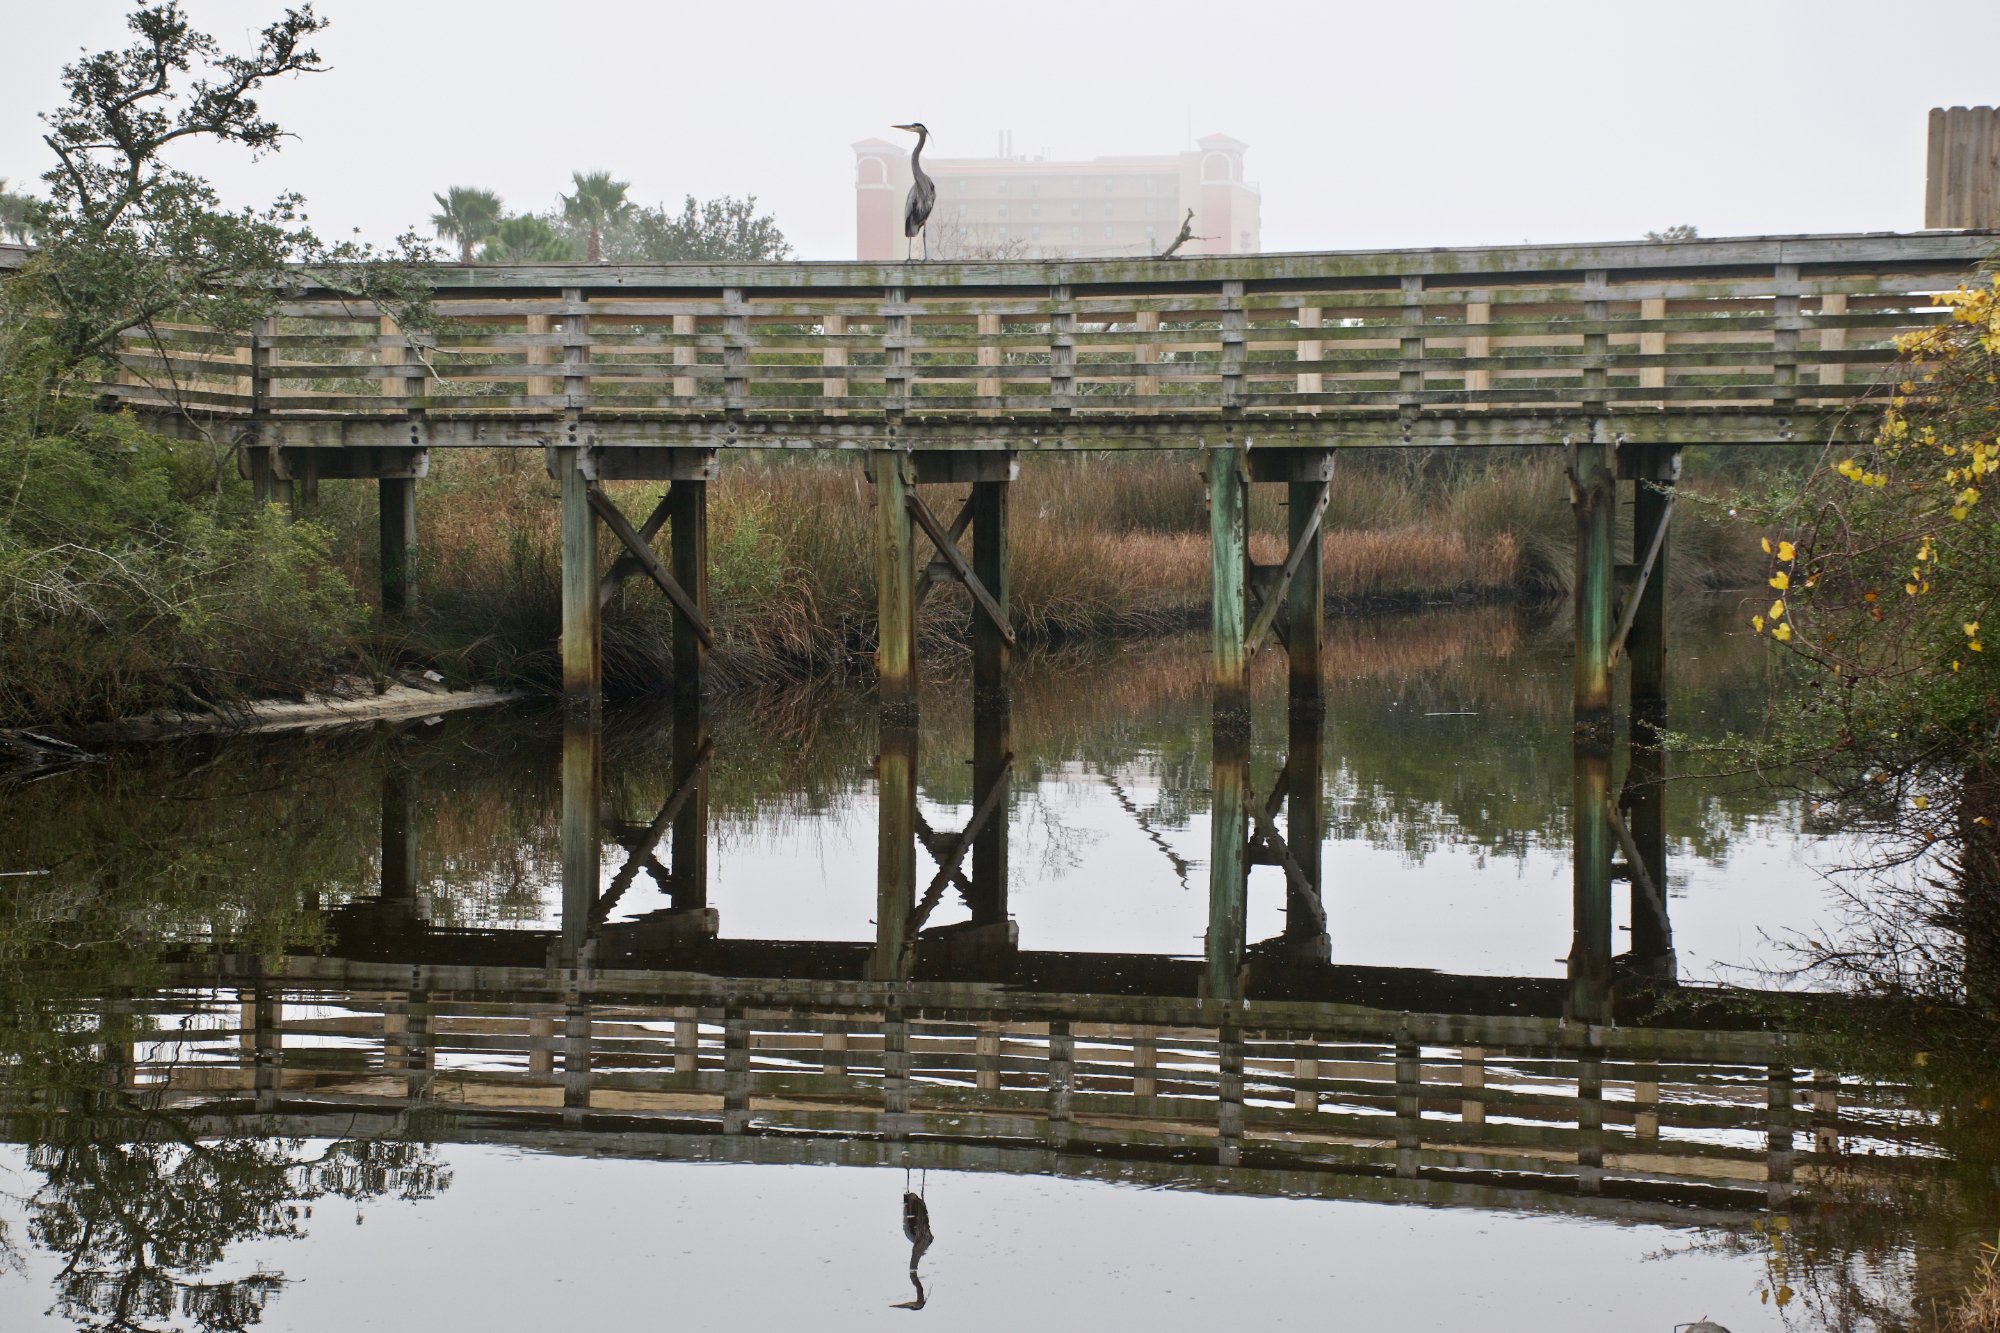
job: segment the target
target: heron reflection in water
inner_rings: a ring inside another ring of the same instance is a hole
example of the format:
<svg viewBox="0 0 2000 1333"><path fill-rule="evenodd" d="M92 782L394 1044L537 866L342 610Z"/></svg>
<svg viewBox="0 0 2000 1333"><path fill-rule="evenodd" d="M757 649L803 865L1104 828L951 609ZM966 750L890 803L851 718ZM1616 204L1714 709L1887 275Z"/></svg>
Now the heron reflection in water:
<svg viewBox="0 0 2000 1333"><path fill-rule="evenodd" d="M916 1295L914 1300L896 1304L893 1308L913 1310L922 1310L928 1301L919 1273L920 1261L933 1242L934 1237L930 1222L927 1204L921 1192L912 1192L908 1187L908 1171L903 1196L903 1233L912 1245L908 1273ZM919 1191L924 1188L920 1182Z"/></svg>

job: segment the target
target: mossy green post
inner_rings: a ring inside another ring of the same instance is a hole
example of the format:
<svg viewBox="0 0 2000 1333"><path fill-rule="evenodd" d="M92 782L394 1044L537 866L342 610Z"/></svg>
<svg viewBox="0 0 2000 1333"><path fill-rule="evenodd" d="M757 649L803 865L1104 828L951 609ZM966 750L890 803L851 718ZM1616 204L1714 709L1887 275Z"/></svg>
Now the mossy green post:
<svg viewBox="0 0 2000 1333"><path fill-rule="evenodd" d="M398 615L407 610L411 597L414 559L417 542L416 526L415 481L414 477L385 477L378 480L379 534L379 580L382 611L386 615Z"/></svg>
<svg viewBox="0 0 2000 1333"><path fill-rule="evenodd" d="M1213 999L1237 998L1244 943L1247 854L1249 723L1246 644L1247 524L1248 483L1243 450L1230 446L1211 450L1208 461L1208 486L1211 529L1213 661L1212 704L1212 789L1209 917L1206 941L1206 993Z"/></svg>
<svg viewBox="0 0 2000 1333"><path fill-rule="evenodd" d="M876 948L868 965L868 978L877 981L908 980L914 955L914 942L907 937L916 897L916 788L917 732L914 725L893 725L885 715L880 731L877 764L878 808L878 899L876 915Z"/></svg>
<svg viewBox="0 0 2000 1333"><path fill-rule="evenodd" d="M1301 901L1301 889L1288 878L1286 936L1293 944L1313 948L1324 962L1326 947L1322 850L1324 827L1321 787L1325 701L1322 655L1325 613L1323 523L1313 522L1323 483L1295 481L1287 484L1289 555L1306 548L1290 585L1287 608L1289 727L1287 756L1286 837L1290 852L1310 888L1312 901Z"/></svg>
<svg viewBox="0 0 2000 1333"><path fill-rule="evenodd" d="M984 615L973 614L974 806L996 783L1007 784L1011 746L1010 651L1000 628ZM1010 615L1008 543L1009 481L982 481L973 483L972 551L974 572L1003 614ZM1008 841L1009 799L1004 786L998 804L972 844L973 922L995 926L1008 920Z"/></svg>
<svg viewBox="0 0 2000 1333"><path fill-rule="evenodd" d="M1569 963L1570 1017L1593 1022L1602 1020L1608 994L1612 928L1610 912L1611 832L1607 815L1611 776L1612 701L1610 659L1613 583L1612 538L1616 493L1615 447L1598 428L1586 442L1571 444L1572 501L1576 525L1573 766L1573 939Z"/></svg>
<svg viewBox="0 0 2000 1333"><path fill-rule="evenodd" d="M562 814L561 829L562 901L561 968L573 969L585 966L592 919L598 894L601 864L602 722L594 713L573 710L564 722L561 781Z"/></svg>
<svg viewBox="0 0 2000 1333"><path fill-rule="evenodd" d="M1625 650L1631 661L1628 826L1652 884L1664 895L1666 880L1667 764L1660 738L1667 721L1666 669L1668 596L1667 573L1671 535L1661 529L1668 524L1671 490L1678 477L1678 450L1671 446L1648 446L1639 452L1635 476L1634 563L1642 564L1657 534L1661 544L1652 572L1640 596ZM1672 976L1673 944L1664 899L1653 896L1635 873L1631 882L1631 952L1635 962L1650 972Z"/></svg>
<svg viewBox="0 0 2000 1333"><path fill-rule="evenodd" d="M596 707L602 682L597 520L588 501L588 481L581 468L581 449L567 447L554 449L554 472L561 492L562 604L561 652L564 692L571 706Z"/></svg>
<svg viewBox="0 0 2000 1333"><path fill-rule="evenodd" d="M911 482L907 453L899 450L875 450L871 455L877 510L877 562L878 639L876 655L880 707L885 725L915 726L917 711L916 609L915 590L914 525L908 504Z"/></svg>

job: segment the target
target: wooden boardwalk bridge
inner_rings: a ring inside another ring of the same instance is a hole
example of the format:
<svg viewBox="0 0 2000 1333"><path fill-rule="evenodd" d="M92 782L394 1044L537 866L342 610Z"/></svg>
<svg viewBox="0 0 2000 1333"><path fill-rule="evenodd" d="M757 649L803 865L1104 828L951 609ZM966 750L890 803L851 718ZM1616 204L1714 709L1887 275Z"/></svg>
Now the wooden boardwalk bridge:
<svg viewBox="0 0 2000 1333"><path fill-rule="evenodd" d="M1632 883L1635 955L1665 960L1663 762L1655 738L1665 713L1665 558L1682 446L1866 440L1871 413L1854 410L1896 364L1896 336L1942 317L1933 297L1967 282L2000 231L1939 232L1036 263L450 266L437 270L435 327L408 335L376 311L307 281L248 335L184 326L134 329L103 392L165 429L201 432L234 445L263 497L308 503L323 478L374 478L380 484L382 607L396 615L410 597L417 486L434 448L543 448L562 495L564 681L573 700L593 704L601 681L600 615L607 586L642 573L675 605L674 685L696 711L708 650L707 494L733 449L856 450L875 488L885 904L915 900L916 607L935 583L960 582L973 603L974 708L986 714L973 759L981 811L961 838L926 847L1004 899L1009 622L1008 491L1022 454L1083 449L1191 450L1210 484L1215 724L1213 876L1240 888L1254 863L1281 866L1297 915L1309 924L1319 888L1322 532L1338 452L1352 448L1539 446L1568 450L1576 527L1575 634L1577 960L1609 959L1611 880ZM1273 639L1289 657L1293 764L1264 800L1247 779L1248 657ZM1289 533L1285 559L1260 567L1248 554L1248 492L1265 482L1286 486ZM1614 676L1629 663L1629 780L1614 794L1610 751ZM615 479L667 482L657 507L635 523L601 486ZM705 818L699 725L686 728L687 827ZM1621 484L1629 484L1635 547L1622 563L1611 549ZM579 877L600 837L592 808L572 810ZM1240 938L1241 892L1214 896L1213 934ZM596 742L575 746L576 790L595 790ZM606 574L598 543L607 528L621 552ZM942 486L964 488L956 509L926 500ZM1603 974L1579 980L1579 999L1604 993Z"/></svg>

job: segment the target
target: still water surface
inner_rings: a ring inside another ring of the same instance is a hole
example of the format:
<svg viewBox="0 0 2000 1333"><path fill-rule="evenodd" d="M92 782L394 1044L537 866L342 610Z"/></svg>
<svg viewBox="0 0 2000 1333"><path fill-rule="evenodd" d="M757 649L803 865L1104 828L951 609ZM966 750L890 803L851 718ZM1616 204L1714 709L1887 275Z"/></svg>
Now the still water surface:
<svg viewBox="0 0 2000 1333"><path fill-rule="evenodd" d="M1579 1056L1561 1014L1571 925L1567 626L1490 608L1331 627L1322 856L1328 965L1253 946L1288 934L1284 871L1252 870L1240 1012L1198 983L1210 930L1206 657L1197 642L1064 653L1019 667L1012 716L1005 889L998 901L947 885L898 950L878 877L877 738L870 699L838 688L713 706L702 760L659 710L614 710L586 769L559 716L536 708L357 733L140 749L10 792L0 822L0 869L49 867L15 909L5 1076L12 1146L0 1148L0 1328L527 1328L656 1318L846 1329L921 1320L945 1328L1188 1326L1222 1317L1279 1327L1662 1329L1707 1316L1733 1329L1892 1326L1974 1236L1993 1200L1942 1210L1923 1237L1847 1200L1886 1186L1791 1162L1827 1134L1897 1161L1938 1152L1931 1120L1901 1087L1863 1087L1805 1064L1766 1076L1765 1037L1613 1036L1600 1058ZM1677 784L1669 803L1668 899L1680 981L1779 986L1786 931L1825 928L1824 869L1842 858L1796 797L1739 781ZM1762 702L1759 655L1705 620L1681 627L1672 722L1699 735L1755 728ZM932 683L916 760L919 815L945 849L980 808L963 683ZM1251 786L1265 793L1287 758L1281 679L1269 678L1253 738ZM694 847L643 833L689 819L692 771L708 807ZM588 813L603 829L581 900L573 821ZM905 1181L929 1214L913 1283Z"/></svg>

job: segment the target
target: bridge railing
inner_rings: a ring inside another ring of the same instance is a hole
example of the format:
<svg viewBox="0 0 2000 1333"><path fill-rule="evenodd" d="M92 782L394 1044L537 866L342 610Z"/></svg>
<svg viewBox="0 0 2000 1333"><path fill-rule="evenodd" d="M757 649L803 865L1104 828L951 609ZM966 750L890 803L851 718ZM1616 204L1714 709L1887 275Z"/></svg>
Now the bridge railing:
<svg viewBox="0 0 2000 1333"><path fill-rule="evenodd" d="M2000 236L1960 232L1503 249L1284 255L1185 260L1009 264L449 267L438 273L436 328L410 338L374 311L324 293L289 302L250 338L182 326L133 333L120 353L121 381L106 390L136 403L174 402L222 413L280 417L474 414L553 419L572 412L673 417L925 418L1296 415L1495 411L1837 408L1874 387L1896 359L1896 337L1942 317L1933 297L1961 285Z"/></svg>
<svg viewBox="0 0 2000 1333"><path fill-rule="evenodd" d="M1932 1151L1933 1124L1889 1091L1794 1067L1763 1034L1605 1029L1591 1045L1426 1043L1383 1013L1371 1028L1353 1012L1335 1027L1221 1028L1092 1020L1081 996L1073 1020L937 1015L841 1007L500 1001L464 995L276 988L191 990L162 998L159 1042L132 1051L123 1078L189 1113L254 1093L260 1110L298 1115L336 1108L467 1110L485 1115L599 1114L727 1134L972 1138L1098 1154L1194 1153L1198 1159L1306 1171L1452 1179L1471 1174L1530 1190L1593 1194L1694 1189L1783 1201L1844 1149L1881 1161Z"/></svg>

